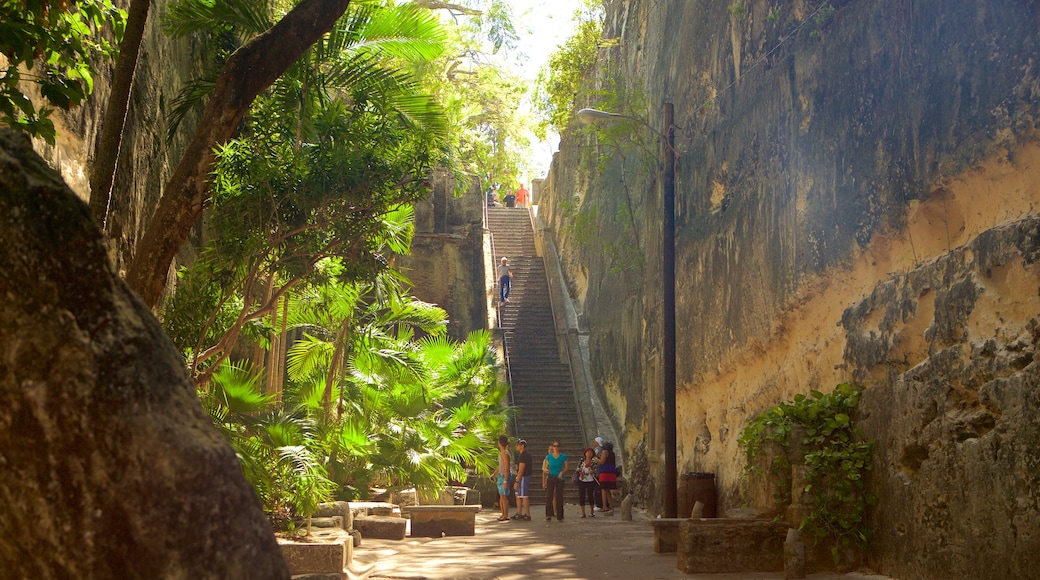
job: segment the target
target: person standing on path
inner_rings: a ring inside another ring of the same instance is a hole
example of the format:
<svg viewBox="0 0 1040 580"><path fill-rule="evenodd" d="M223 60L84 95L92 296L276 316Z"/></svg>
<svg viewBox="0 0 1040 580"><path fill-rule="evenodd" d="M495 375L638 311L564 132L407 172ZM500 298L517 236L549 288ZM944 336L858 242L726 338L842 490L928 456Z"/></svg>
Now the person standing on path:
<svg viewBox="0 0 1040 580"><path fill-rule="evenodd" d="M517 206L523 208L528 207L529 197L529 192L522 183L520 186L515 195L516 197Z"/></svg>
<svg viewBox="0 0 1040 580"><path fill-rule="evenodd" d="M546 491L546 521L551 521L554 515L559 522L564 520L564 475L568 468L567 456L561 452L559 440L555 440L550 447L548 453L543 462L543 476L542 480L543 486Z"/></svg>
<svg viewBox="0 0 1040 580"><path fill-rule="evenodd" d="M597 436L594 440L593 450L595 455L593 456L597 458L597 470L598 468L599 458L602 453L604 440L601 436ZM602 495L598 480L598 470L597 472L597 478L595 494L595 507L602 511L604 507L602 500Z"/></svg>
<svg viewBox="0 0 1040 580"><path fill-rule="evenodd" d="M509 505L508 501L509 489L508 479L510 472L509 439L506 435L500 435L498 440L499 452L499 458L498 467L492 475L492 479L496 479L496 483L500 501L501 515L496 521L509 521L509 514L508 516Z"/></svg>
<svg viewBox="0 0 1040 580"><path fill-rule="evenodd" d="M517 512L511 519L531 521L529 496L530 482L532 470L532 458L530 454L527 450L527 442L523 439L519 439L516 444L518 454L517 463L517 475L514 484Z"/></svg>
<svg viewBox="0 0 1040 580"><path fill-rule="evenodd" d="M511 268L507 257L502 257L500 265L498 267L500 301L500 303L509 303L508 297L511 289Z"/></svg>
<svg viewBox="0 0 1040 580"><path fill-rule="evenodd" d="M616 456L613 451L613 444L606 441L603 445L603 450L598 458L599 468L599 484L601 489L603 505L602 512L606 515L613 515L612 489L616 489L617 474L616 467Z"/></svg>
<svg viewBox="0 0 1040 580"><path fill-rule="evenodd" d="M597 469L598 465L592 448L586 448L583 453L583 458L579 462L576 468L576 474L575 479L579 488L579 505L581 509L581 519L586 517L585 505L587 496L589 506L591 511L591 517L595 517L595 497L597 494Z"/></svg>

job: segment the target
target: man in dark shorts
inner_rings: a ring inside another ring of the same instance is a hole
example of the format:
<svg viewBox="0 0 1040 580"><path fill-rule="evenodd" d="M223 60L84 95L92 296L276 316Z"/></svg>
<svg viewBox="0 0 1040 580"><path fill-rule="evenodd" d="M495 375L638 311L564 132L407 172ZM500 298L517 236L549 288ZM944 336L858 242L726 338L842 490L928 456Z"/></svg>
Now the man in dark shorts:
<svg viewBox="0 0 1040 580"><path fill-rule="evenodd" d="M517 512L511 519L531 521L530 515L529 492L532 469L532 458L530 454L527 450L527 442L523 439L519 439L516 444L516 448L518 453L517 464L517 472L514 484Z"/></svg>

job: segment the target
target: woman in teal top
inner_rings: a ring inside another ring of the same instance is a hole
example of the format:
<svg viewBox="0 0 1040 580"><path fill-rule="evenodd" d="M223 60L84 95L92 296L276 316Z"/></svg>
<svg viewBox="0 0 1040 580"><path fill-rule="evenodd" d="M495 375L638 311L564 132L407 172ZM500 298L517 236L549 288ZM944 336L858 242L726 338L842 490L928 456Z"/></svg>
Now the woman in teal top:
<svg viewBox="0 0 1040 580"><path fill-rule="evenodd" d="M564 476L568 469L567 456L560 451L560 443L557 439L549 448L549 452L543 462L543 489L546 489L546 521L551 521L554 516L560 521L564 520L563 497Z"/></svg>

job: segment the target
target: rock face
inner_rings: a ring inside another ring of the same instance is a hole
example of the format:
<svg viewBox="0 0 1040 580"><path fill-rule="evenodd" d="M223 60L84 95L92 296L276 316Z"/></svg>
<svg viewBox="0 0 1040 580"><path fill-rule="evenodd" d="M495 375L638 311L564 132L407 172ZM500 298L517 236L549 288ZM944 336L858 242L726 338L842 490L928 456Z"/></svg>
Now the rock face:
<svg viewBox="0 0 1040 580"><path fill-rule="evenodd" d="M854 364L854 376L879 376L864 394L859 423L869 437L878 439L871 485L883 500L870 521L876 535L872 550L883 557L882 565L900 578L1023 578L1035 575L1040 557L1040 423L1036 419L1040 414L1040 304L1035 297L1040 276L1040 218L1031 218L986 232L965 247L878 286L872 295L847 310L842 322L849 337L847 359ZM907 354L923 349L927 355L910 367Z"/></svg>
<svg viewBox="0 0 1040 580"><path fill-rule="evenodd" d="M255 494L243 477L237 459L200 406L178 353L152 315L116 276L108 260L102 238L87 209L31 149L29 141L6 130L0 133L0 351L0 526L6 536L0 544L0 567L8 577L27 578L288 578L288 571Z"/></svg>
<svg viewBox="0 0 1040 580"><path fill-rule="evenodd" d="M1040 45L1040 6L1033 2L998 3L884 0L876 2L666 2L619 0L608 3L600 69L588 105L644 119L662 133L661 103L675 106L678 472L715 472L721 513L765 495L745 488L737 437L749 418L794 395L852 380L865 387L863 429L879 441L873 485L882 501L870 521L875 535L866 557L877 571L904 578L1023 576L1040 566L1036 533L1040 507L1033 475L1040 460L1034 426L1036 392L1031 359L1040 305L1031 231L1040 199L1040 78L1034 58ZM543 188L539 210L559 250L569 290L589 333L591 372L623 434L627 452L646 448L646 469L628 473L638 502L660 510L663 467L662 386L661 147L641 124L616 122L596 133L568 131Z"/></svg>
<svg viewBox="0 0 1040 580"><path fill-rule="evenodd" d="M476 180L463 195L456 197L453 191L456 182L448 171L437 171L431 177L432 195L415 206L415 230L410 255L398 257L397 264L413 284L412 293L421 300L436 304L449 313L448 335L457 340L465 340L470 332L487 327L487 293L485 287L483 196Z"/></svg>

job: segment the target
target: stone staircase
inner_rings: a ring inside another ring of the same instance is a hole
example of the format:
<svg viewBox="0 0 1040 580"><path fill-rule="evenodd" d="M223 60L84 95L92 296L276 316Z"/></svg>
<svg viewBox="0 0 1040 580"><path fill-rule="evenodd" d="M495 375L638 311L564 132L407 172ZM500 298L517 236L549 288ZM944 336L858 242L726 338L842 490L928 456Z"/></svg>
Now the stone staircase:
<svg viewBox="0 0 1040 580"><path fill-rule="evenodd" d="M543 259L536 255L534 236L529 210L522 208L488 208L488 226L492 235L496 267L502 257L509 257L513 278L509 303L497 305L499 326L503 329L511 381L513 404L519 409L515 424L516 437L526 439L534 464L531 493L532 517L536 519L542 515L545 495L541 487L541 465L550 444L555 438L561 440L562 450L569 458L571 471L589 442L584 440L569 365L561 363L561 359ZM577 489L568 479L565 489L565 503L577 504L578 499Z"/></svg>

